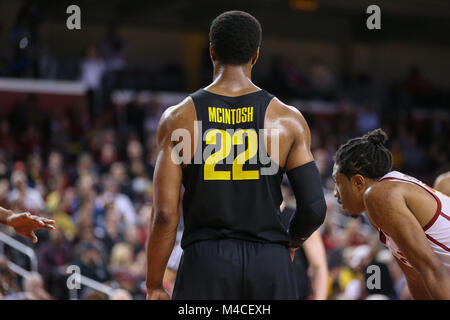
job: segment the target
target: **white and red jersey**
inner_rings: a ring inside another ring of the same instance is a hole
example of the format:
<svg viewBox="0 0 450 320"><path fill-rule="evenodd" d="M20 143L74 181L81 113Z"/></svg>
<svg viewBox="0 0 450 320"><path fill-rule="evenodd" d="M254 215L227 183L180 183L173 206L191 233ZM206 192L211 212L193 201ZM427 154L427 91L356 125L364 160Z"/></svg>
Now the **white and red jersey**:
<svg viewBox="0 0 450 320"><path fill-rule="evenodd" d="M401 173L397 171L392 171L382 177L379 181L386 180L390 180L405 181L419 186L428 192L436 199L437 205L436 213L427 225L423 227L424 232L432 249L449 271L450 271L450 198L447 196L433 189L424 183L413 177ZM388 247L395 257L411 268L412 266L389 235L381 230L379 230L380 234L380 240Z"/></svg>

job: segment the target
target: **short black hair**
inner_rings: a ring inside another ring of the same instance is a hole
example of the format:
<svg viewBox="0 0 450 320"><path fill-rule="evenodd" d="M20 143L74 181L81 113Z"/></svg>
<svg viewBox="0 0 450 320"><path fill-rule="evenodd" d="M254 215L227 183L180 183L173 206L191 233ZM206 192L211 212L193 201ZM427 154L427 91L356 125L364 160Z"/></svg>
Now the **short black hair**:
<svg viewBox="0 0 450 320"><path fill-rule="evenodd" d="M240 65L248 63L257 50L261 43L262 35L261 25L257 19L248 13L241 11L227 11L215 18L211 25L209 35L210 43L216 54L218 60L224 64L231 65Z"/></svg>
<svg viewBox="0 0 450 320"><path fill-rule="evenodd" d="M383 145L387 139L386 133L380 129L376 129L361 137L353 138L346 143L340 146L335 156L335 162L339 167L339 172L345 175L349 178L356 174L360 174L371 179L379 179L387 173L392 170L392 153Z"/></svg>

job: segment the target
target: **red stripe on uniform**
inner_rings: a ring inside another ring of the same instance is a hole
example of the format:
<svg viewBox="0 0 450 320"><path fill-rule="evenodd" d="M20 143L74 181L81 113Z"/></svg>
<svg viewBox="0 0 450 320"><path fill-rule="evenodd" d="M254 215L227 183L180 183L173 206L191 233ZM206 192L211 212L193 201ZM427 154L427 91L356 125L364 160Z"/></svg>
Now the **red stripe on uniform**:
<svg viewBox="0 0 450 320"><path fill-rule="evenodd" d="M449 248L443 244L438 241L427 234L426 233L426 237L435 244L439 246L445 250L449 252L450 252L450 248Z"/></svg>
<svg viewBox="0 0 450 320"><path fill-rule="evenodd" d="M386 241L386 237L382 231L380 230L379 229L379 234L380 238L379 236L381 242L385 245L387 245Z"/></svg>
<svg viewBox="0 0 450 320"><path fill-rule="evenodd" d="M442 212L439 214L445 218L450 221L450 217L448 216Z"/></svg>

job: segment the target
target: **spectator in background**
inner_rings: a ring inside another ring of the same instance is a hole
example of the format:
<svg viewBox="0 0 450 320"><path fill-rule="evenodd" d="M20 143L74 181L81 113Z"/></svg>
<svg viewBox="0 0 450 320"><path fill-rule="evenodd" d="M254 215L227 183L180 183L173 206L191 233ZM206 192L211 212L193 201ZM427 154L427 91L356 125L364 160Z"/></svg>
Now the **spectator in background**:
<svg viewBox="0 0 450 320"><path fill-rule="evenodd" d="M72 183L74 184L78 181L82 180L85 176L88 176L90 180L91 178L93 183L97 181L98 171L94 163L93 158L91 154L86 152L83 152L78 158L76 169L72 175Z"/></svg>
<svg viewBox="0 0 450 320"><path fill-rule="evenodd" d="M370 104L366 103L364 103L361 108L358 112L357 121L358 133L361 134L368 132L380 127L380 121L379 116L378 114Z"/></svg>
<svg viewBox="0 0 450 320"><path fill-rule="evenodd" d="M44 287L43 277L37 272L31 272L29 276L23 279L23 285L24 291L22 292L10 295L4 297L5 300L51 300L53 299Z"/></svg>
<svg viewBox="0 0 450 320"><path fill-rule="evenodd" d="M127 173L127 169L123 163L118 161L112 164L110 168L110 174L113 179L119 184L119 188L120 192L128 196L132 199L134 199L134 196L132 186L130 182L129 177Z"/></svg>
<svg viewBox="0 0 450 320"><path fill-rule="evenodd" d="M18 141L17 136L12 133L10 123L6 118L2 118L0 121L0 150L9 154L15 154L18 150ZM0 162L4 161L4 155L2 155L1 158Z"/></svg>
<svg viewBox="0 0 450 320"><path fill-rule="evenodd" d="M143 148L141 143L137 140L132 140L128 142L127 148L128 164L129 172L128 172L132 179L140 175L140 167L144 166L143 161Z"/></svg>
<svg viewBox="0 0 450 320"><path fill-rule="evenodd" d="M422 106L430 102L432 94L432 88L430 84L426 81L421 72L418 66L415 65L410 67L406 81L407 90L412 100L413 104Z"/></svg>
<svg viewBox="0 0 450 320"><path fill-rule="evenodd" d="M125 232L125 239L126 243L130 245L132 250L135 255L137 254L145 248L145 232L144 230L139 228L135 225L128 225Z"/></svg>
<svg viewBox="0 0 450 320"><path fill-rule="evenodd" d="M40 154L34 153L30 155L29 154L27 161L28 184L32 187L37 189L41 191L40 193L43 194L45 193L44 189L43 172L43 166Z"/></svg>
<svg viewBox="0 0 450 320"><path fill-rule="evenodd" d="M137 94L136 99L127 104L125 108L125 113L127 129L132 132L136 133L141 141L145 140L144 126L145 128L146 115L148 107L149 99L149 95L146 91L141 93Z"/></svg>
<svg viewBox="0 0 450 320"><path fill-rule="evenodd" d="M101 84L102 78L106 70L106 66L102 58L99 57L97 49L95 46L91 45L86 49L85 53L85 57L81 64L81 81L85 87L87 91L86 93L88 101L91 121L101 112L100 97L101 99Z"/></svg>
<svg viewBox="0 0 450 320"><path fill-rule="evenodd" d="M116 161L118 157L116 148L114 144L110 143L105 143L101 148L101 152L100 156L99 167L100 174L104 174L109 172L110 170L111 165Z"/></svg>
<svg viewBox="0 0 450 320"><path fill-rule="evenodd" d="M18 286L17 278L15 273L9 269L6 259L2 256L0 256L0 300L6 296L14 294L20 292L20 290Z"/></svg>
<svg viewBox="0 0 450 320"><path fill-rule="evenodd" d="M110 270L113 275L122 272L129 272L130 268L133 263L134 257L133 249L131 245L127 243L118 243L113 246L111 253L110 262Z"/></svg>
<svg viewBox="0 0 450 320"><path fill-rule="evenodd" d="M129 292L123 289L115 289L110 300L133 300L133 298Z"/></svg>
<svg viewBox="0 0 450 320"><path fill-rule="evenodd" d="M118 34L118 28L116 24L112 23L106 28L105 35L99 44L100 52L105 62L106 71L115 71L122 70L126 67L125 52L125 45L123 40Z"/></svg>
<svg viewBox="0 0 450 320"><path fill-rule="evenodd" d="M153 97L149 97L148 101L145 105L146 116L144 125L147 136L152 136L156 134L158 124L163 111L164 111L159 100L157 96L151 96ZM144 100L144 97L139 98Z"/></svg>
<svg viewBox="0 0 450 320"><path fill-rule="evenodd" d="M96 206L102 211L97 214L101 214L104 217L106 205L112 204L115 212L117 212L126 225L135 225L137 221L136 218L136 212L132 202L129 197L124 194L120 193L119 186L118 182L111 177L112 176L107 176L104 180L104 192L97 198L96 202Z"/></svg>
<svg viewBox="0 0 450 320"><path fill-rule="evenodd" d="M68 293L66 283L66 278L67 276L66 271L68 266L73 263L72 249L69 242L65 238L63 232L58 228L50 233L50 241L43 243L38 249L37 253L39 265L39 271L43 276L46 281L46 287L56 299L68 299Z"/></svg>
<svg viewBox="0 0 450 320"><path fill-rule="evenodd" d="M0 207L8 207L9 202L8 199L9 187L9 182L8 180L3 178L3 179L0 180ZM1 162L0 165L1 166Z"/></svg>
<svg viewBox="0 0 450 320"><path fill-rule="evenodd" d="M96 210L95 202L97 194L94 185L93 179L89 176L85 175L78 180L77 185L77 194L73 199L71 205L71 210L73 213L73 217L74 223L78 226L83 223L83 219L87 219L86 223L90 225L94 223L93 218L95 208Z"/></svg>
<svg viewBox="0 0 450 320"><path fill-rule="evenodd" d="M44 145L44 141L42 135L42 131L38 124L32 123L27 126L24 133L21 137L21 142L22 149L26 154L37 153L41 153L43 149Z"/></svg>
<svg viewBox="0 0 450 320"><path fill-rule="evenodd" d="M320 58L313 58L310 63L309 70L309 82L312 92L313 97L320 98L328 100L333 97L333 92L335 84L335 77L331 70L330 70Z"/></svg>
<svg viewBox="0 0 450 320"><path fill-rule="evenodd" d="M103 243L97 235L97 230L92 227L87 225L79 226L79 230L78 236L76 240L77 243L73 249L73 252L76 260L81 260L81 257L85 248L92 247L96 249L99 255L102 260L103 264L107 263L109 258L107 252Z"/></svg>
<svg viewBox="0 0 450 320"><path fill-rule="evenodd" d="M63 165L64 161L63 156L60 152L56 151L52 151L48 157L47 169L46 169L44 174L44 178L47 182L57 177L61 177L62 181L61 183L66 183L65 179L66 179L64 172Z"/></svg>
<svg viewBox="0 0 450 320"><path fill-rule="evenodd" d="M362 260L370 254L370 247L366 244L362 245L344 248L343 257L345 262L343 267L338 274L338 279L340 287L340 291L335 298L338 300L361 300L364 296L364 275L360 267Z"/></svg>
<svg viewBox="0 0 450 320"><path fill-rule="evenodd" d="M79 249L81 252L78 262L76 263L80 268L81 274L96 281L104 283L110 280L110 275L104 262L101 256L100 251L98 247L92 243L84 242Z"/></svg>
<svg viewBox="0 0 450 320"><path fill-rule="evenodd" d="M107 251L109 258L111 253L112 249L116 243L122 242L124 237L123 235L124 231L123 224L121 224L120 217L118 213L114 209L114 205L108 205L105 210L105 214L104 225L102 226L102 230L101 239Z"/></svg>
<svg viewBox="0 0 450 320"><path fill-rule="evenodd" d="M12 186L13 184L14 188L10 193L9 198L9 202L16 202L17 208L21 208L23 210L28 210L36 212L40 212L44 210L45 206L44 200L41 195L36 189L28 187L27 183L26 174L22 171L15 171L11 176Z"/></svg>
<svg viewBox="0 0 450 320"><path fill-rule="evenodd" d="M50 126L50 144L53 150L64 151L68 148L68 146L71 142L71 136L70 138L71 130L71 125L69 115L65 113L59 112L55 112L52 116L49 126Z"/></svg>
<svg viewBox="0 0 450 320"><path fill-rule="evenodd" d="M58 228L62 230L66 239L70 241L74 239L76 231L76 227L70 215L70 206L75 196L74 188L69 188L64 191L63 188L63 177L60 175L53 178L49 183L49 193L46 200L46 207L49 214L52 214Z"/></svg>

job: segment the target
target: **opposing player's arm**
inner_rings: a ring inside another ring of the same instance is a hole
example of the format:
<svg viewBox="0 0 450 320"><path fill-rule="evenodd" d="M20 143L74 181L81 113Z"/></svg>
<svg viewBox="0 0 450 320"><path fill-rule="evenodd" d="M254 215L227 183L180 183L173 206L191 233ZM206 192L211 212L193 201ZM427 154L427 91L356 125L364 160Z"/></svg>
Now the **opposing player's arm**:
<svg viewBox="0 0 450 320"><path fill-rule="evenodd" d="M158 126L157 135L157 142L158 154L156 162L154 177L154 197L150 227L147 243L147 278L146 282L149 299L156 299L169 298L163 288L163 278L166 267L176 239L177 227L180 219L179 206L180 190L182 182L182 170L180 166L172 161L171 155L173 148L173 143L171 140L171 134L176 128L176 116L170 107L163 115Z"/></svg>
<svg viewBox="0 0 450 320"><path fill-rule="evenodd" d="M405 276L408 286L409 291L412 297L417 300L430 300L432 299L424 283L422 278L416 270L402 263L399 259L394 256L395 259L400 268L403 272Z"/></svg>
<svg viewBox="0 0 450 320"><path fill-rule="evenodd" d="M10 210L0 207L0 223L14 228L16 233L31 240L32 242L37 243L38 239L34 231L38 229L42 229L55 230L55 221L50 219L33 215L28 212L16 213Z"/></svg>
<svg viewBox="0 0 450 320"><path fill-rule="evenodd" d="M402 194L393 184L388 182L383 184L374 185L366 191L364 198L368 214L380 228L390 236L420 276L430 296L434 299L450 299L450 276L445 267L431 249L422 227L408 207ZM417 279L414 279L410 273L408 281L409 284L415 282L410 286L412 294L419 295L420 283L416 283Z"/></svg>
<svg viewBox="0 0 450 320"><path fill-rule="evenodd" d="M440 175L435 181L433 187L436 190L448 196L450 196L450 172L446 172L446 173Z"/></svg>
<svg viewBox="0 0 450 320"><path fill-rule="evenodd" d="M312 272L312 279L311 284L314 297L315 300L324 300L327 298L328 282L328 270L326 254L325 250L319 231L316 231L307 239L303 245L303 248L308 261L309 267Z"/></svg>
<svg viewBox="0 0 450 320"><path fill-rule="evenodd" d="M289 229L291 241L290 247L298 248L323 222L326 214L326 205L319 171L316 165L310 149L311 141L310 130L306 121L300 112L294 108L289 107L289 120L285 121L285 125L294 138L286 160L286 172L294 193L296 199L297 207L296 213L291 222Z"/></svg>
<svg viewBox="0 0 450 320"><path fill-rule="evenodd" d="M10 210L6 209L2 207L0 207L0 224L7 225L8 218L14 214L14 212Z"/></svg>

